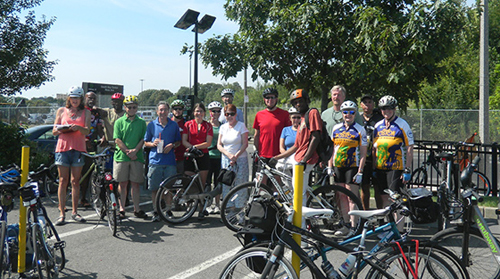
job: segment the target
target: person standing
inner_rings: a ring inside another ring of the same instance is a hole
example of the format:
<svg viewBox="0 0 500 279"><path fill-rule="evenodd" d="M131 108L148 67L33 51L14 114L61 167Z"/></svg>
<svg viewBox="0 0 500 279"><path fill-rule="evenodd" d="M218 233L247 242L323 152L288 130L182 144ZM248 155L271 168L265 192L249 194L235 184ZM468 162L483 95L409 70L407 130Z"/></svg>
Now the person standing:
<svg viewBox="0 0 500 279"><path fill-rule="evenodd" d="M185 106L184 101L177 99L172 102L170 106L172 110L173 115L171 119L177 123L181 134L182 135L185 128L185 120L183 114ZM185 159L184 155L185 151L185 147L181 144L181 145L174 149L176 162L177 172L179 174L184 173L184 165Z"/></svg>
<svg viewBox="0 0 500 279"><path fill-rule="evenodd" d="M330 90L333 107L329 108L322 112L321 116L322 120L326 122L326 129L330 136L334 125L341 123L343 123L343 117L342 113L340 109L341 104L345 101L346 97L346 88L340 85L335 85ZM363 122L360 115L356 114L355 119L356 123L362 124Z"/></svg>
<svg viewBox="0 0 500 279"><path fill-rule="evenodd" d="M55 163L58 167L59 179L59 186L58 193L60 214L54 225L61 225L65 224L65 215L66 193L71 171L72 197L72 219L79 223L87 221L77 212L80 190L80 183L81 173L84 162L82 152L86 152L85 136L90 133L90 111L86 110L84 106L83 91L81 87L74 86L69 89L69 95L66 101L65 107L59 108L57 111L52 134L58 137L55 153Z"/></svg>
<svg viewBox="0 0 500 279"><path fill-rule="evenodd" d="M366 161L365 166L363 172L364 173L361 188L361 199L363 206L365 210L370 210L370 189L371 185L373 185L376 204L377 208L381 210L382 206L381 193L378 192L378 188L375 184L375 179L373 179L373 158L372 154L373 138L373 132L375 124L384 118L381 114L379 110L374 108L374 99L372 95L364 95L361 99L360 105L363 111L361 115L364 121L364 127L367 134L367 143L368 141L367 150Z"/></svg>
<svg viewBox="0 0 500 279"><path fill-rule="evenodd" d="M288 112L277 107L278 97L278 91L273 88L268 88L263 91L263 97L266 108L260 111L256 114L253 126L255 130L254 141L254 145L260 156L268 161L271 158L279 154L280 154L279 141L281 133L284 127L291 126L291 123Z"/></svg>
<svg viewBox="0 0 500 279"><path fill-rule="evenodd" d="M209 151L210 163L207 181L206 189L211 189L212 182L214 189L218 183L217 179L221 169L221 154L217 147L218 140L219 134L219 129L221 125L219 121L219 117L222 110L222 106L219 102L215 101L208 104L208 109L210 113L210 123L213 128L213 137L211 145L208 149ZM215 207L213 204L211 208L207 208L207 211L212 214L220 214L220 195L215 196Z"/></svg>
<svg viewBox="0 0 500 279"><path fill-rule="evenodd" d="M169 110L169 105L164 101L159 101L156 111L158 118L149 123L144 138L144 145L151 149L149 153L149 168L147 177L149 181L148 185L152 193L153 209L154 211L152 221L156 222L160 221L159 215L155 207L156 205L156 194L162 181L176 174L177 171L176 166L174 150L177 147L181 144L181 137L178 126L176 122L168 118Z"/></svg>
<svg viewBox="0 0 500 279"><path fill-rule="evenodd" d="M235 92L233 89L227 88L221 91L221 98L223 102L224 107L228 105L233 103ZM219 117L219 122L222 124L226 123L227 121L225 114L224 108L223 108L220 116ZM244 123L244 116L242 111L241 110L237 108L237 120Z"/></svg>
<svg viewBox="0 0 500 279"><path fill-rule="evenodd" d="M103 118L104 122L105 137L101 144L105 145L108 141L113 141L113 135L114 125L117 119L121 117L125 114L123 107L123 103L125 98L122 93L114 93L111 98L111 102L112 108L104 108L103 110L107 113L107 117Z"/></svg>
<svg viewBox="0 0 500 279"><path fill-rule="evenodd" d="M334 153L328 163L330 170L333 166L336 182L346 188L359 197L359 185L362 181L363 171L365 165L367 148L367 139L365 129L359 124L355 122L355 115L358 114L357 109L357 105L351 101L344 101L340 108L343 115L344 122L333 126L331 139L334 143ZM357 208L351 199L341 199L341 205L344 220L355 220L354 216L349 217L348 212ZM334 233L335 236L346 236L350 231L348 227L343 227Z"/></svg>
<svg viewBox="0 0 500 279"><path fill-rule="evenodd" d="M127 196L127 184L131 183L131 191L134 208L134 216L141 218L147 218L147 214L142 210L140 210L140 184L144 182L144 156L143 152L144 138L146 131L146 122L136 114L138 109L138 102L136 96L128 96L124 99L125 109L125 115L118 119L115 123L113 137L117 148L114 155L113 173L117 182L119 183L118 188L120 197L119 202L120 209L119 216L121 219L125 219L125 200Z"/></svg>
<svg viewBox="0 0 500 279"><path fill-rule="evenodd" d="M297 133L298 128L301 122L301 117L300 112L293 106L288 110L292 124L291 126L288 126L283 129L280 138L280 153L283 153L294 145ZM281 167L285 169L292 170L294 165L298 164L297 163L294 158L295 153L289 156L289 157L278 160L277 168Z"/></svg>
<svg viewBox="0 0 500 279"><path fill-rule="evenodd" d="M211 144L213 137L213 129L211 124L204 120L206 112L205 106L201 103L196 103L193 108L193 113L194 119L190 120L185 123L185 128L182 135L182 142L185 148L185 151L189 151L195 149L202 151L203 155L202 157L195 158L192 160L196 160L198 167L202 185L206 185L210 161L208 152L208 148ZM185 173L194 174L195 168L193 161L190 159L185 161ZM204 219L206 213L200 211L198 218L200 220Z"/></svg>

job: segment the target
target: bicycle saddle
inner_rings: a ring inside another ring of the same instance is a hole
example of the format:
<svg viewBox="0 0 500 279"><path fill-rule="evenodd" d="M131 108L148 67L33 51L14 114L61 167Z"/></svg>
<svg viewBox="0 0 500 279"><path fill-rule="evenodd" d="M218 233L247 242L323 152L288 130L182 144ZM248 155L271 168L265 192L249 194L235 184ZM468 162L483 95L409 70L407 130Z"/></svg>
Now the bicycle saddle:
<svg viewBox="0 0 500 279"><path fill-rule="evenodd" d="M384 208L386 209L368 210L352 210L347 213L350 215L357 216L362 218L365 219L382 218L389 214L390 210L389 208Z"/></svg>
<svg viewBox="0 0 500 279"><path fill-rule="evenodd" d="M443 152L439 153L436 157L436 158L448 160L453 160L454 155L452 153L448 152Z"/></svg>

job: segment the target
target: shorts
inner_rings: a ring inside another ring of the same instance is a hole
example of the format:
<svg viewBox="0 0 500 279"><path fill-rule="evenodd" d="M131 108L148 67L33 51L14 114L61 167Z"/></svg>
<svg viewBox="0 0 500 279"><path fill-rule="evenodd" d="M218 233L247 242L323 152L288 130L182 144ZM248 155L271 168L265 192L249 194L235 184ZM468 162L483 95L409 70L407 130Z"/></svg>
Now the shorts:
<svg viewBox="0 0 500 279"><path fill-rule="evenodd" d="M196 158L193 159L197 162L198 168L201 171L207 171L209 170L210 162L210 158L208 153L204 153L203 157ZM189 171L194 172L195 170L194 164L192 160L194 160L191 158L184 160L184 171Z"/></svg>
<svg viewBox="0 0 500 279"><path fill-rule="evenodd" d="M70 150L68 151L55 153L55 164L59 166L72 167L83 167L85 163L83 156L80 151L74 150Z"/></svg>
<svg viewBox="0 0 500 279"><path fill-rule="evenodd" d="M144 183L144 163L137 161L132 161L118 162L114 161L113 166L113 175L116 181L121 182L130 181L136 183Z"/></svg>
<svg viewBox="0 0 500 279"><path fill-rule="evenodd" d="M176 160L176 165L177 173L179 174L183 174L184 172L184 162L186 161L182 160Z"/></svg>
<svg viewBox="0 0 500 279"><path fill-rule="evenodd" d="M335 177L335 182L340 183L355 184L353 181L354 176L357 174L358 167L345 167L337 168L339 167L334 167Z"/></svg>
<svg viewBox="0 0 500 279"><path fill-rule="evenodd" d="M393 191L400 193L402 188L404 187L401 177L404 170L381 170L375 169L375 175L374 180L376 183L374 187L378 187L379 191L382 195L388 195L383 191L386 189L390 189Z"/></svg>
<svg viewBox="0 0 500 279"><path fill-rule="evenodd" d="M148 180L148 189L152 191L155 191L159 189L159 184L160 186L161 182L169 178L177 173L177 169L176 166L172 165L149 165L148 176L147 174Z"/></svg>

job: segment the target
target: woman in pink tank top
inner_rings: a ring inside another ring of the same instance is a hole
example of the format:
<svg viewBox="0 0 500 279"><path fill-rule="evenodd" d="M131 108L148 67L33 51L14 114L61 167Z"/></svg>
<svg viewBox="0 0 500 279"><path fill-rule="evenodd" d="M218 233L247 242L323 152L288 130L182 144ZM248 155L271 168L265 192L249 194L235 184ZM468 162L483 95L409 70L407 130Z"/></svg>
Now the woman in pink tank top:
<svg viewBox="0 0 500 279"><path fill-rule="evenodd" d="M83 95L83 89L75 86L70 88L68 97L66 101L66 106L59 108L57 112L53 130L54 135L59 136L58 141L56 146L55 163L58 167L59 177L59 187L58 191L60 215L54 225L61 225L65 224L65 210L67 186L70 181L69 177L71 172L72 196L72 218L78 222L86 222L77 212L77 208L79 199L81 173L84 163L82 152L86 152L85 135L89 134L90 130L90 111L84 108Z"/></svg>

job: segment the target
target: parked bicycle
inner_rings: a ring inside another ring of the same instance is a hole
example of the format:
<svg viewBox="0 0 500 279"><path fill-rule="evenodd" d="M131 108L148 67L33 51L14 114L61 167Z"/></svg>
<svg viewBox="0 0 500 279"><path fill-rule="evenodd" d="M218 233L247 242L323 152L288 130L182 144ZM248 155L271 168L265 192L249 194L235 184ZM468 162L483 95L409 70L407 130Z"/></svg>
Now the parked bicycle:
<svg viewBox="0 0 500 279"><path fill-rule="evenodd" d="M261 198L261 203L266 204L276 211L277 224L273 232L274 238L273 248L265 247L256 247L245 249L231 259L220 274L220 279L237 278L299 278L288 258L287 248L296 254L300 259L300 278L355 278L469 278L467 271L456 256L443 247L431 242L421 242L417 240L404 241L404 236L399 233L393 215L396 210L405 209L395 194L391 193L392 197L396 198L395 202L385 209L364 211L360 210L351 211L350 214L366 219L362 234L338 243L316 232L313 227L311 232L291 224L292 209L269 196ZM338 273L328 259L326 253L333 249L349 254L344 263L338 265ZM365 251L365 239L372 235L381 235L381 240L369 251ZM306 245L299 246L292 237L292 233L299 234ZM375 228L383 218L388 218L389 223ZM359 245L354 248L347 248L347 244L359 241ZM315 260L321 261L321 269L316 265ZM323 214L324 208L318 213Z"/></svg>
<svg viewBox="0 0 500 279"><path fill-rule="evenodd" d="M472 274L477 278L500 278L500 250L499 241L492 234L480 210L477 205L478 201L482 201L482 197L478 195L472 186L471 175L479 162L480 158L476 157L472 163L462 172L461 179L462 186L464 190L461 194L461 200L455 199L447 202L459 203L455 207L459 210L451 217L455 219L460 219L461 221L459 226L447 229L439 232L431 238L452 251L458 256L469 271Z"/></svg>
<svg viewBox="0 0 500 279"><path fill-rule="evenodd" d="M7 217L9 212L14 208L14 199L16 196L17 191L19 187L20 173L20 168L13 167L0 173L0 250L0 278L10 278L11 274L18 267L12 261L14 253L16 254L17 247L16 243L10 243L7 238L8 232L8 221Z"/></svg>
<svg viewBox="0 0 500 279"><path fill-rule="evenodd" d="M293 200L293 194L292 177L287 174L272 167L259 157L255 152L253 156L257 163L258 167L254 181L235 186L228 193L221 204L221 218L224 224L230 229L234 231L240 230L244 225L244 218L247 212L249 203L253 200L254 197L266 193L271 194L275 191L277 192L280 200L288 204L292 204ZM328 218L320 219L316 218L310 220L306 219L307 224L314 222L316 227L321 228L322 233L331 237L335 237L340 238L358 234L362 231L363 221L357 217L349 217L347 213L350 210L362 209L362 205L360 199L353 193L344 187L337 185L329 185L329 176L323 173L322 177L317 184L307 188L308 199L302 203L307 207L316 208L328 208L333 210L332 218ZM266 177L272 187L262 183L264 177ZM239 206L227 206L240 199ZM338 232L335 236L336 231L343 231L342 235ZM279 177L280 181L275 178Z"/></svg>
<svg viewBox="0 0 500 279"><path fill-rule="evenodd" d="M40 188L41 194L40 192L42 198L54 204L58 204L59 200L58 198L59 178L57 165L53 164L48 167L44 164L41 164L35 171L30 173L37 173L38 181ZM71 200L70 195L71 197L71 186L68 182L67 196L66 200L69 201Z"/></svg>

